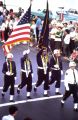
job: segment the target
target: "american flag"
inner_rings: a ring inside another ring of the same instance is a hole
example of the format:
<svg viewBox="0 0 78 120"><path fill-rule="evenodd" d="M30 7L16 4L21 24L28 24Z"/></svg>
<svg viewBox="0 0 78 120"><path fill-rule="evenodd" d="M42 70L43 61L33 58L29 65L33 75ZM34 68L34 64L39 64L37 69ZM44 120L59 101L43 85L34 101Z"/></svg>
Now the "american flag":
<svg viewBox="0 0 78 120"><path fill-rule="evenodd" d="M6 41L2 47L5 55L10 52L10 51L12 48L12 47L15 43L27 41L30 41L30 22L31 8L31 4L30 6L26 12L23 16L15 27L14 29L13 27L13 30L7 41Z"/></svg>

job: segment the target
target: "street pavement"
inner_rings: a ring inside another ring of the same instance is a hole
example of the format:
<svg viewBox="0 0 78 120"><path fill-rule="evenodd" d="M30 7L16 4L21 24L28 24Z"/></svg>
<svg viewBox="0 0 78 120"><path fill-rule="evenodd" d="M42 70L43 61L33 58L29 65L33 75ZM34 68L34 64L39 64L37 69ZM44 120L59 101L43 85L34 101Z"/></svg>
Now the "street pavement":
<svg viewBox="0 0 78 120"><path fill-rule="evenodd" d="M26 95L26 87L24 87L21 91L20 95L17 94L17 85L21 82L20 77L20 59L23 55L23 51L29 47L25 44L21 44L13 47L12 52L14 56L14 58L13 58L16 63L17 73L17 80L15 82L15 94L14 98L15 102L11 103L9 101L9 89L7 92L4 98L2 98L1 93L3 84L3 80L2 67L5 60L5 57L2 49L0 46L0 120L1 120L2 116L8 114L8 107L13 104L17 106L19 110L15 118L17 119L15 120L23 120L26 116L30 116L32 119L33 120L78 120L78 113L75 113L73 110L73 98L71 95L70 97L66 102L64 108L61 108L61 106L60 101L64 92L64 85L63 81L64 79L64 75L62 75L61 86L60 91L62 95L55 96L55 82L54 84L50 86L50 90L48 91L49 97L43 97L43 86L42 84L39 88L38 86L37 94L36 92L35 94L33 88L31 94L32 99L31 100L27 100ZM34 74L33 81L33 87L34 89L34 85L37 80L37 70L36 55L38 51L39 50L34 47L30 47L30 52L29 56L32 62ZM64 73L65 71L68 67L68 62L67 62L63 60L63 69Z"/></svg>

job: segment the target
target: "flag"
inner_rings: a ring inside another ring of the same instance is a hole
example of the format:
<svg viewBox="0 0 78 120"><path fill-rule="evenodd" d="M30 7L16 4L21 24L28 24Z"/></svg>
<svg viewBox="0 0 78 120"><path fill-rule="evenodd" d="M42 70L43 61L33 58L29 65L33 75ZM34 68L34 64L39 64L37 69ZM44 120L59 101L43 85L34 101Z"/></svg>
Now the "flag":
<svg viewBox="0 0 78 120"><path fill-rule="evenodd" d="M39 42L39 47L47 47L48 49L49 37L49 14L48 1L47 2L47 6L45 15L42 29Z"/></svg>
<svg viewBox="0 0 78 120"><path fill-rule="evenodd" d="M10 49L11 50L13 45L16 43L26 41L30 41L30 22L31 8L31 4L30 6L26 12L23 16L15 27L14 27L12 32L8 39L4 44L2 47L3 47L4 53L6 53L6 55L9 51L10 53Z"/></svg>
<svg viewBox="0 0 78 120"><path fill-rule="evenodd" d="M11 50L13 46L14 45L4 45L2 46L4 53L5 57Z"/></svg>

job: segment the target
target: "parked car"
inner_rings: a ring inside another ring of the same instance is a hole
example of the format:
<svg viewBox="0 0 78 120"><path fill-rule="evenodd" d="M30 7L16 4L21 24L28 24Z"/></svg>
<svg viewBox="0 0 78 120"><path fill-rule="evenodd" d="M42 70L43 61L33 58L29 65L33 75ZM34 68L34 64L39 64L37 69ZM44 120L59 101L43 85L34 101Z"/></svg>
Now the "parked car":
<svg viewBox="0 0 78 120"><path fill-rule="evenodd" d="M45 16L46 10L47 9L42 10L38 9L37 11L32 11L31 14L32 17L38 16L43 20ZM53 15L51 11L49 11L49 19L52 20L52 17Z"/></svg>

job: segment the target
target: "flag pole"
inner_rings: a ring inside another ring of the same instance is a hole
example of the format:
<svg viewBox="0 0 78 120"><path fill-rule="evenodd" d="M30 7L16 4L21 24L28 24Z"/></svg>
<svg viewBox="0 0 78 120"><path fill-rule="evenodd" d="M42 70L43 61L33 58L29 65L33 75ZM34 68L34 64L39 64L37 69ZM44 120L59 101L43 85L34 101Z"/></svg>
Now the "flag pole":
<svg viewBox="0 0 78 120"><path fill-rule="evenodd" d="M32 0L30 0L30 5L32 5Z"/></svg>
<svg viewBox="0 0 78 120"><path fill-rule="evenodd" d="M39 47L44 47L48 48L48 44L49 32L49 11L48 4L48 0L45 2L47 2L46 11L44 19L44 21L41 33L39 43Z"/></svg>
<svg viewBox="0 0 78 120"><path fill-rule="evenodd" d="M30 0L30 8L32 4L32 0ZM28 42L28 50L30 46L30 42ZM31 20L31 14L30 16L30 22ZM31 38L30 37L30 39L31 39Z"/></svg>

